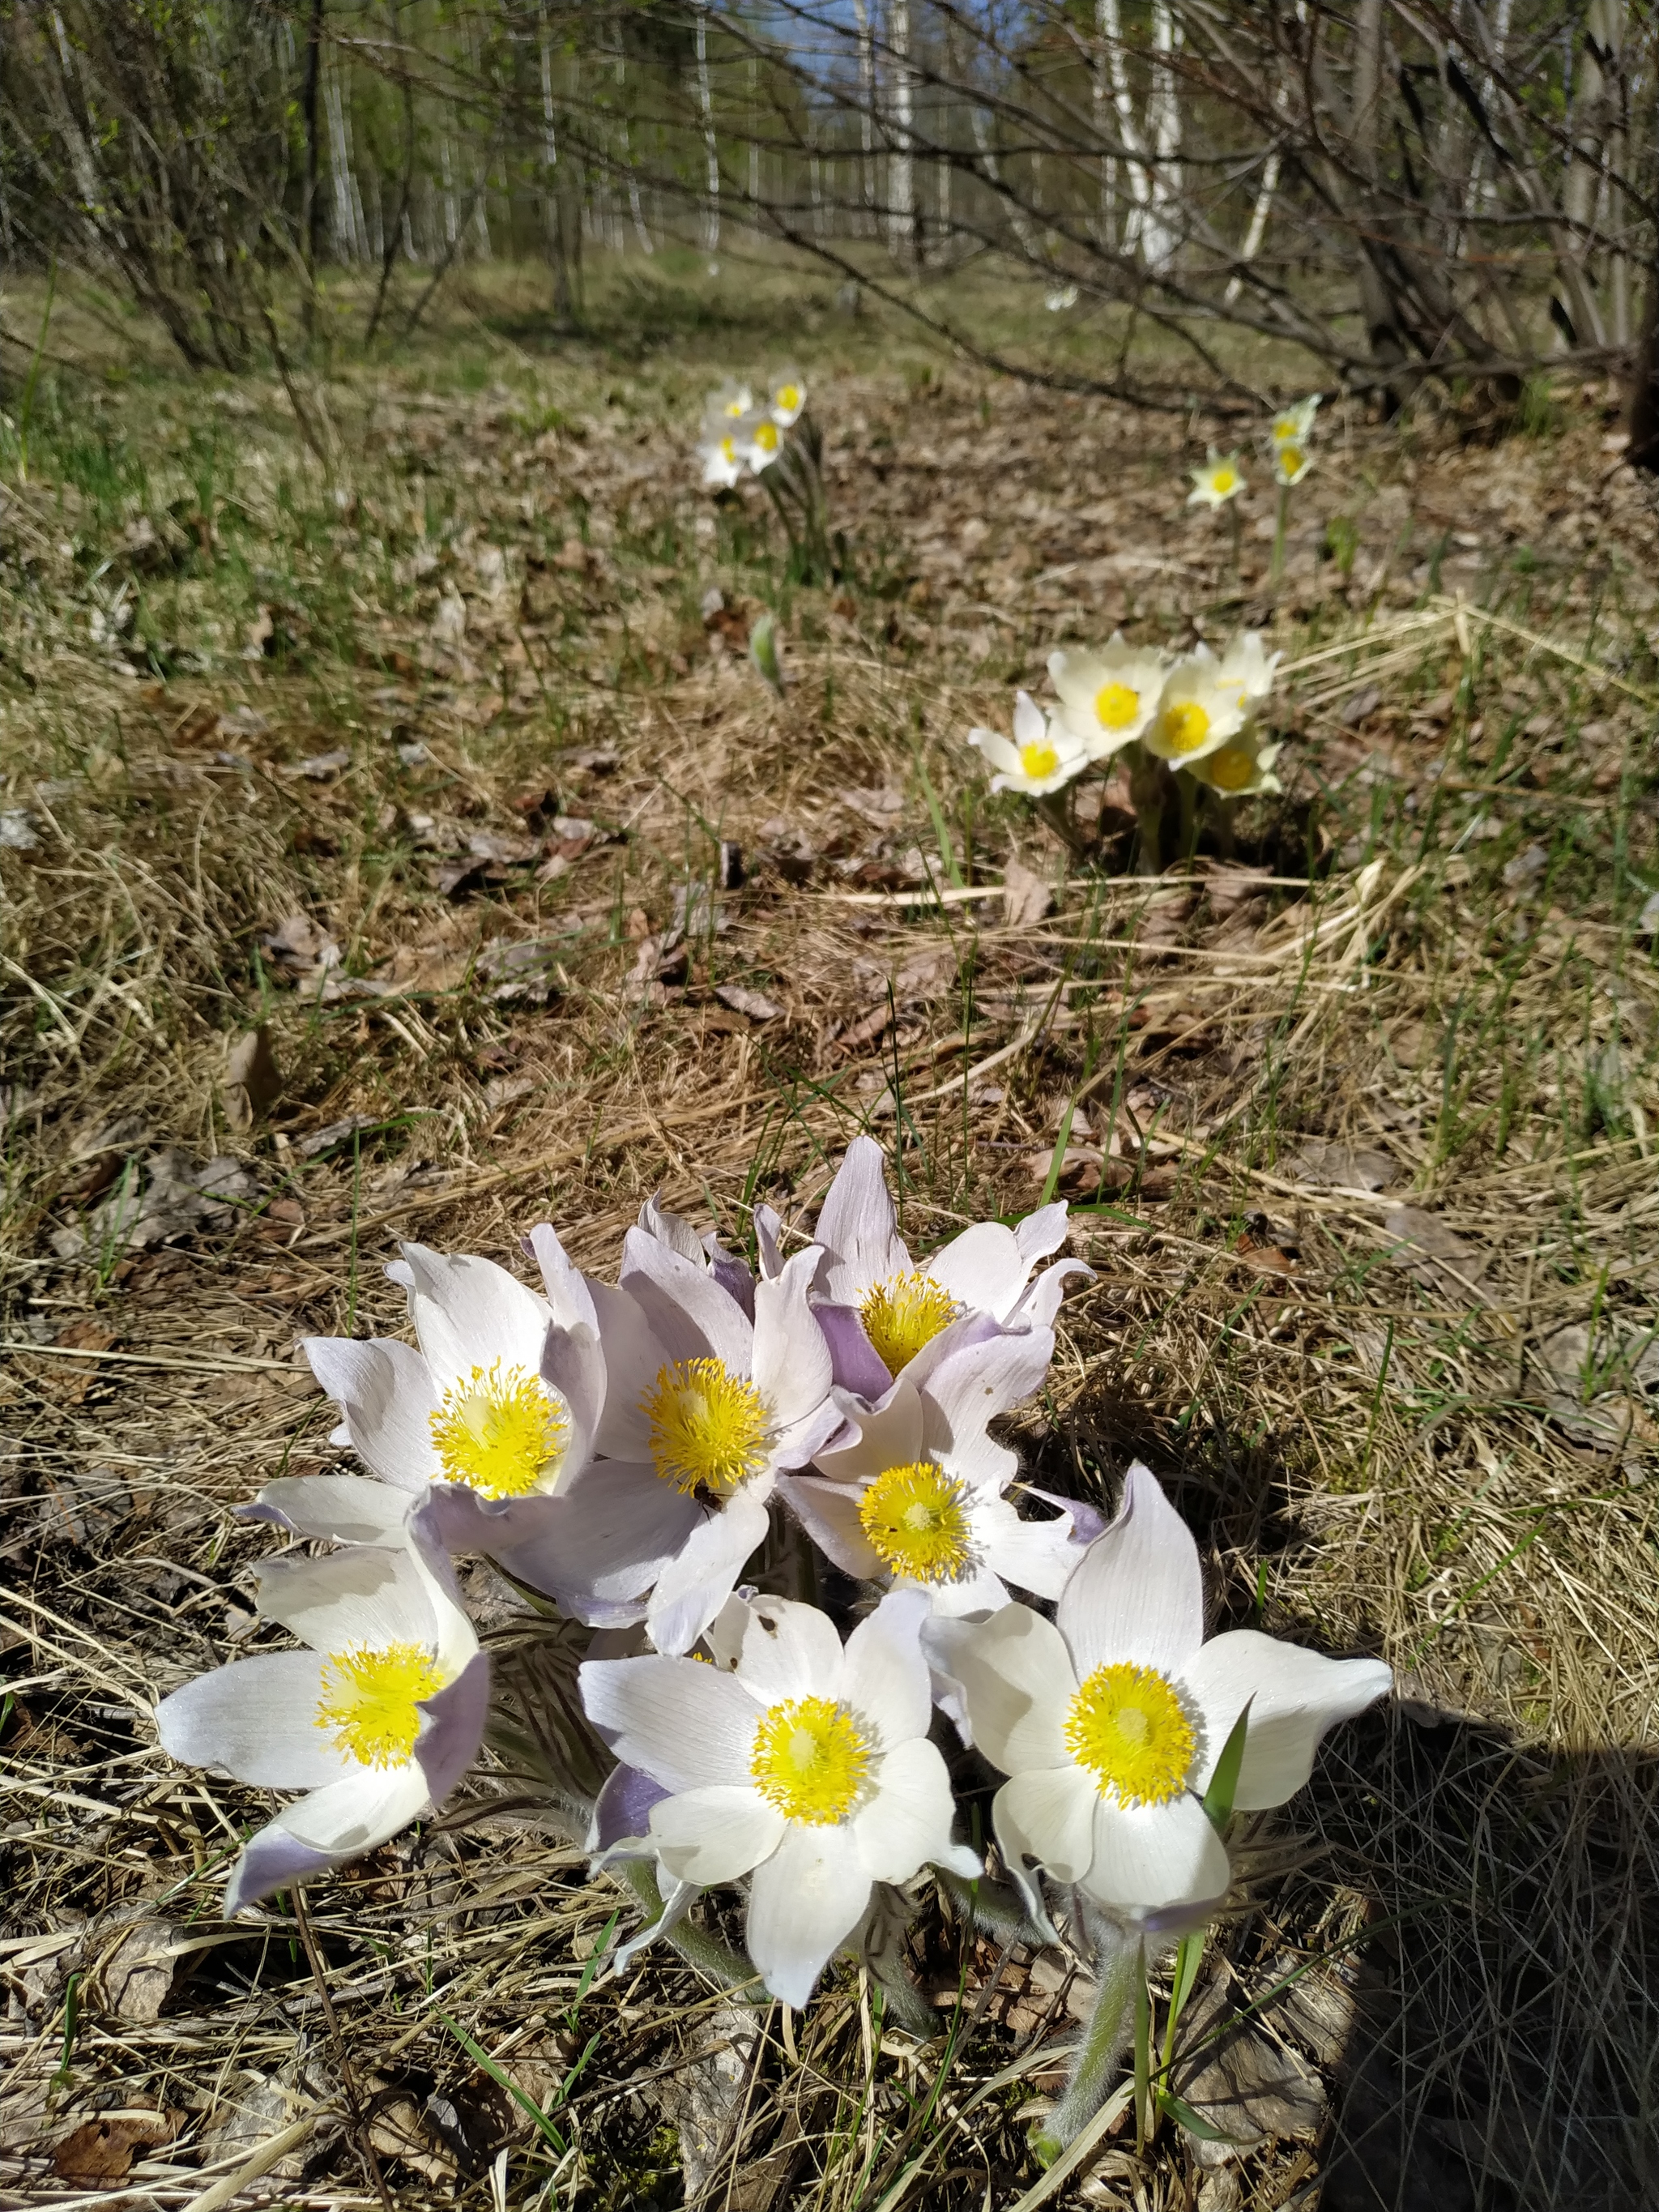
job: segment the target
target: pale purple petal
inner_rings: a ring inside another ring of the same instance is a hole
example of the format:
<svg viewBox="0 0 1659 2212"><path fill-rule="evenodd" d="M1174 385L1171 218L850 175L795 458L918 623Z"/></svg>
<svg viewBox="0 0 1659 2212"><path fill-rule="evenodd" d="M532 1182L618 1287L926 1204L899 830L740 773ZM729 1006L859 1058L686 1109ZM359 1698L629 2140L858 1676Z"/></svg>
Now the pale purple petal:
<svg viewBox="0 0 1659 2212"><path fill-rule="evenodd" d="M604 1414L607 1389L606 1359L596 1329L584 1325L567 1331L555 1323L546 1332L539 1371L542 1381L562 1398L570 1415L570 1428L557 1469L556 1487L566 1490L591 1458Z"/></svg>
<svg viewBox="0 0 1659 2212"><path fill-rule="evenodd" d="M836 1439L845 1422L840 1407L833 1397L826 1397L803 1418L775 1431L770 1440L767 1465L772 1469L791 1469L805 1465Z"/></svg>
<svg viewBox="0 0 1659 2212"><path fill-rule="evenodd" d="M277 1820L303 1844L341 1859L362 1855L400 1832L428 1808L427 1778L417 1763L412 1762L384 1769L356 1766L349 1775L320 1788L279 1814Z"/></svg>
<svg viewBox="0 0 1659 2212"><path fill-rule="evenodd" d="M1393 1677L1386 1663L1370 1659L1339 1661L1248 1629L1218 1635L1187 1662L1180 1679L1203 1713L1203 1740L1193 1786L1202 1791L1241 1711L1250 1702L1244 1754L1234 1802L1239 1811L1279 1806L1308 1781L1319 1741L1330 1727L1358 1713L1389 1691Z"/></svg>
<svg viewBox="0 0 1659 2212"><path fill-rule="evenodd" d="M170 1756L186 1765L220 1769L245 1783L278 1789L307 1790L336 1780L356 1767L356 1762L336 1747L332 1732L318 1725L323 1656L313 1650L261 1654L200 1675L160 1702L155 1712L160 1743Z"/></svg>
<svg viewBox="0 0 1659 2212"><path fill-rule="evenodd" d="M677 1879L693 1881L704 1887L732 1881L752 1869L778 1849L787 1826L784 1815L763 1798L752 1786L713 1785L666 1797L651 1810L649 1836L663 1866Z"/></svg>
<svg viewBox="0 0 1659 2212"><path fill-rule="evenodd" d="M908 1252L897 1236L896 1216L884 1180L885 1159L880 1146L862 1134L853 1140L824 1196L814 1237L830 1256L822 1279L827 1296L836 1304L854 1304L865 1291L912 1266Z"/></svg>
<svg viewBox="0 0 1659 2212"><path fill-rule="evenodd" d="M987 1424L1032 1395L1042 1386L1052 1356L1053 1339L1049 1332L1001 1334L963 1347L932 1368L922 1397L927 1452L949 1467L949 1471L981 1490L1002 1491L1018 1472L1018 1455L987 1434Z"/></svg>
<svg viewBox="0 0 1659 2212"><path fill-rule="evenodd" d="M659 1651L673 1655L690 1650L730 1597L744 1565L765 1540L770 1523L767 1507L740 1493L693 1528L679 1554L664 1567L651 1594L647 1617L648 1632Z"/></svg>
<svg viewBox="0 0 1659 2212"><path fill-rule="evenodd" d="M606 1458L632 1462L646 1462L651 1458L651 1429L642 1407L669 1355L636 1301L624 1290L587 1277L585 1280L597 1312L607 1376L606 1397L593 1448Z"/></svg>
<svg viewBox="0 0 1659 2212"><path fill-rule="evenodd" d="M756 1277L744 1259L726 1249L712 1231L702 1239L709 1271L716 1283L727 1292L752 1322L755 1311Z"/></svg>
<svg viewBox="0 0 1659 2212"><path fill-rule="evenodd" d="M755 1206L752 1215L762 1279L774 1279L781 1273L783 1263L781 1246L783 1224L777 1212L769 1205Z"/></svg>
<svg viewBox="0 0 1659 2212"><path fill-rule="evenodd" d="M790 1826L775 1854L754 1870L746 1932L749 1954L772 1996L799 2008L804 2008L825 1964L858 1925L868 1905L871 1886L851 1826Z"/></svg>
<svg viewBox="0 0 1659 2212"><path fill-rule="evenodd" d="M478 1755L488 1712L490 1676L489 1655L478 1650L457 1677L431 1698L418 1702L422 1718L415 1747L415 1759L425 1776L427 1790L433 1805L441 1806Z"/></svg>
<svg viewBox="0 0 1659 2212"><path fill-rule="evenodd" d="M1086 1549L1060 1599L1057 1617L1081 1680L1103 1664L1122 1662L1146 1665L1168 1674L1181 1671L1202 1644L1204 1595L1195 1540L1149 1469L1138 1462L1127 1470L1119 1513L1104 1534Z"/></svg>
<svg viewBox="0 0 1659 2212"><path fill-rule="evenodd" d="M619 1764L605 1779L595 1803L586 1847L592 1852L603 1852L624 1841L646 1838L652 1808L672 1793L641 1769Z"/></svg>
<svg viewBox="0 0 1659 2212"><path fill-rule="evenodd" d="M538 1264L553 1324L564 1331L586 1329L598 1334L599 1323L591 1293L580 1272L569 1259L552 1226L542 1223L532 1228L523 1239L524 1249Z"/></svg>
<svg viewBox="0 0 1659 2212"><path fill-rule="evenodd" d="M392 1338L366 1341L307 1337L301 1344L318 1382L341 1407L345 1439L377 1477L409 1492L441 1477L442 1467L431 1441L430 1422L440 1404L440 1394L421 1353Z"/></svg>
<svg viewBox="0 0 1659 2212"><path fill-rule="evenodd" d="M839 1699L843 1694L843 1649L841 1637L826 1614L811 1604L775 1597L753 1600L737 1663L738 1678L763 1705L815 1697Z"/></svg>
<svg viewBox="0 0 1659 2212"><path fill-rule="evenodd" d="M871 1480L890 1468L912 1464L921 1458L924 1448L924 1413L921 1397L906 1375L888 1387L879 1403L868 1407L844 1395L838 1401L848 1425L831 1445L818 1453L815 1463L823 1474L836 1481L861 1483Z"/></svg>
<svg viewBox="0 0 1659 2212"><path fill-rule="evenodd" d="M780 1431L791 1430L814 1418L827 1403L833 1377L830 1348L805 1295L818 1260L815 1249L792 1255L779 1279L757 1286L752 1345L753 1382Z"/></svg>
<svg viewBox="0 0 1659 2212"><path fill-rule="evenodd" d="M653 1193L641 1206L638 1224L641 1230L701 1268L706 1257L702 1243L692 1224L682 1215L661 1206L659 1196Z"/></svg>
<svg viewBox="0 0 1659 2212"><path fill-rule="evenodd" d="M927 1662L920 1646L921 1628L931 1612L926 1595L913 1587L890 1591L870 1614L855 1626L847 1640L841 1697L871 1725L878 1741L885 1747L926 1735L931 1716Z"/></svg>
<svg viewBox="0 0 1659 2212"><path fill-rule="evenodd" d="M277 1891L292 1888L330 1870L339 1862L337 1855L301 1843L278 1819L253 1834L233 1869L222 1907L222 1917L227 1920Z"/></svg>
<svg viewBox="0 0 1659 2212"><path fill-rule="evenodd" d="M1068 1232L1068 1210L1066 1201L1056 1201L1031 1212L1014 1226L1014 1236L1028 1270L1037 1261L1060 1249Z"/></svg>
<svg viewBox="0 0 1659 2212"><path fill-rule="evenodd" d="M813 1310L830 1352L833 1377L836 1385L866 1400L878 1399L890 1387L892 1378L872 1345L859 1313L854 1307L821 1300L814 1303Z"/></svg>
<svg viewBox="0 0 1659 2212"><path fill-rule="evenodd" d="M624 1237L621 1286L636 1301L671 1359L678 1361L708 1356L720 1359L732 1376L745 1377L751 1372L754 1329L740 1307L701 1264L691 1261L638 1229L630 1229Z"/></svg>
<svg viewBox="0 0 1659 2212"><path fill-rule="evenodd" d="M1109 1524L1106 1516L1091 1504L1028 1484L1024 1486L1025 1495L1051 1505L1070 1517L1073 1541L1079 1547L1086 1547L1104 1532Z"/></svg>
<svg viewBox="0 0 1659 2212"><path fill-rule="evenodd" d="M1081 1885L1090 1896L1113 1911L1133 1916L1182 1908L1218 1905L1231 1886L1231 1872L1226 1850L1196 1797L1182 1794L1162 1804L1123 1806L1112 1797L1097 1796L1094 1802L1093 1855Z"/></svg>
<svg viewBox="0 0 1659 2212"><path fill-rule="evenodd" d="M585 1662L579 1670L580 1689L586 1715L600 1730L621 1762L640 1769L672 1792L714 1784L747 1785L761 1706L735 1677L696 1660L649 1656L623 1660Z"/></svg>
<svg viewBox="0 0 1659 2212"><path fill-rule="evenodd" d="M856 1579L871 1581L886 1578L885 1565L866 1536L859 1512L864 1487L811 1476L783 1475L779 1478L775 1496L796 1516L809 1535L839 1569Z"/></svg>
<svg viewBox="0 0 1659 2212"><path fill-rule="evenodd" d="M592 1609L642 1597L670 1561L678 1555L705 1513L695 1498L665 1482L648 1467L603 1460L593 1463L559 1497L525 1502L526 1510L510 1522L494 1555L517 1578L554 1596L584 1620L595 1618Z"/></svg>
<svg viewBox="0 0 1659 2212"><path fill-rule="evenodd" d="M973 1224L927 1259L925 1272L964 1307L1001 1321L1011 1312L1024 1286L1030 1267L1012 1231L1000 1223L985 1222Z"/></svg>
<svg viewBox="0 0 1659 2212"><path fill-rule="evenodd" d="M952 1853L951 1833L955 1808L948 1771L938 1749L921 1735L895 1744L872 1766L874 1794L849 1820L865 1871L872 1880L901 1883L909 1881L924 1863L941 1862Z"/></svg>

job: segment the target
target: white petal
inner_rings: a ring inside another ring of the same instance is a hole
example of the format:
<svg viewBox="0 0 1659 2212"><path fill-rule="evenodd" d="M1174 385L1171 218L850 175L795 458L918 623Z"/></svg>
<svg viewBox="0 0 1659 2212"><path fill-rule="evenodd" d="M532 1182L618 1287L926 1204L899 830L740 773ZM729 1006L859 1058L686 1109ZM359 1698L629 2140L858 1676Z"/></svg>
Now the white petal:
<svg viewBox="0 0 1659 2212"><path fill-rule="evenodd" d="M319 1650L333 1654L352 1647L379 1649L395 1643L413 1643L436 1649L438 1625L431 1596L408 1552L354 1546L316 1559L287 1558L269 1561L258 1568L258 1609Z"/></svg>
<svg viewBox="0 0 1659 2212"><path fill-rule="evenodd" d="M605 1457L634 1463L647 1462L651 1459L651 1427L641 1406L669 1356L640 1306L625 1290L587 1278L587 1286L598 1315L607 1377L606 1398L595 1438L595 1449Z"/></svg>
<svg viewBox="0 0 1659 2212"><path fill-rule="evenodd" d="M317 1651L301 1650L258 1655L199 1676L160 1702L155 1715L161 1745L172 1757L187 1765L222 1768L245 1783L281 1789L313 1789L357 1770L357 1763L336 1748L331 1733L316 1725L323 1659Z"/></svg>
<svg viewBox="0 0 1659 2212"><path fill-rule="evenodd" d="M819 1452L814 1462L823 1474L837 1481L864 1483L890 1468L911 1464L921 1457L923 1448L923 1412L921 1396L908 1376L901 1376L877 1407L867 1408L848 1393L838 1394L837 1401L848 1422L847 1440Z"/></svg>
<svg viewBox="0 0 1659 2212"><path fill-rule="evenodd" d="M496 1361L533 1376L538 1371L544 1340L551 1316L547 1302L495 1262L474 1255L445 1255L415 1243L401 1248L411 1279L409 1303L420 1345L441 1395L457 1381L469 1377L476 1367L487 1370Z"/></svg>
<svg viewBox="0 0 1659 2212"><path fill-rule="evenodd" d="M681 1551L702 1517L702 1507L656 1475L653 1468L611 1461L592 1462L559 1497L525 1501L525 1510L505 1516L507 1526L490 1549L509 1572L579 1611L590 1601L605 1605L643 1595Z"/></svg>
<svg viewBox="0 0 1659 2212"><path fill-rule="evenodd" d="M1013 1231L1018 1248L1029 1270L1036 1261L1058 1249L1068 1233L1068 1209L1066 1201L1057 1201L1032 1212L1016 1224Z"/></svg>
<svg viewBox="0 0 1659 2212"><path fill-rule="evenodd" d="M935 1665L963 1685L975 1743L991 1762L1007 1774L1072 1764L1061 1731L1078 1682L1064 1640L1054 1626L1022 1604L1009 1604L981 1623L933 1619L924 1633L924 1646Z"/></svg>
<svg viewBox="0 0 1659 2212"><path fill-rule="evenodd" d="M1060 1597L1057 1618L1081 1680L1103 1664L1130 1661L1170 1674L1182 1668L1202 1643L1203 1607L1201 1573L1194 1540L1149 1469L1138 1462L1127 1473L1119 1512L1106 1531L1088 1547Z"/></svg>
<svg viewBox="0 0 1659 2212"><path fill-rule="evenodd" d="M1081 1882L1087 1893L1106 1906L1125 1913L1152 1912L1177 1905L1219 1904L1231 1883L1228 1853L1197 1798L1184 1794L1160 1805L1124 1806L1109 1797L1095 1798L1092 1862Z"/></svg>
<svg viewBox="0 0 1659 2212"><path fill-rule="evenodd" d="M356 1766L349 1776L328 1784L278 1814L278 1824L310 1847L338 1856L359 1855L389 1839L421 1815L429 1803L427 1781L419 1765L413 1763L382 1769Z"/></svg>
<svg viewBox="0 0 1659 2212"><path fill-rule="evenodd" d="M607 1395L607 1370L604 1351L596 1331L585 1325L568 1331L555 1324L546 1332L539 1371L543 1382L562 1400L570 1417L570 1429L556 1469L554 1488L560 1492L568 1489L591 1460Z"/></svg>
<svg viewBox="0 0 1659 2212"><path fill-rule="evenodd" d="M1018 1471L1018 1455L987 1435L986 1424L1030 1397L1042 1384L1053 1354L1053 1337L1047 1330L1000 1334L955 1353L935 1366L928 1376L923 1405L925 1440L928 1452L947 1464L951 1472L981 1489L1001 1490Z"/></svg>
<svg viewBox="0 0 1659 2212"><path fill-rule="evenodd" d="M586 1714L605 1734L620 1761L641 1770L672 1790L686 1791L712 1785L747 1786L760 1705L733 1676L696 1660L651 1656L585 1662L579 1670L580 1690Z"/></svg>
<svg viewBox="0 0 1659 2212"><path fill-rule="evenodd" d="M641 1231L630 1228L624 1238L621 1284L639 1305L671 1359L682 1360L713 1356L734 1376L748 1377L752 1367L753 1327L739 1306L701 1264L695 1263Z"/></svg>
<svg viewBox="0 0 1659 2212"><path fill-rule="evenodd" d="M863 1486L808 1476L784 1475L779 1480L775 1495L798 1518L809 1536L843 1572L862 1581L884 1580L887 1569L864 1532L859 1512Z"/></svg>
<svg viewBox="0 0 1659 2212"><path fill-rule="evenodd" d="M986 1499L974 1516L975 1538L988 1562L999 1576L1039 1597L1057 1599L1082 1556L1083 1547L1070 1541L1070 1516L1061 1515L1039 1521L1022 1519L1008 1499Z"/></svg>
<svg viewBox="0 0 1659 2212"><path fill-rule="evenodd" d="M1008 1319L1011 1328L1029 1327L1052 1330L1068 1280L1079 1274L1093 1280L1094 1270L1079 1260L1066 1258L1042 1271L1026 1289Z"/></svg>
<svg viewBox="0 0 1659 2212"><path fill-rule="evenodd" d="M1012 1231L1000 1223L985 1222L971 1225L929 1258L925 1267L928 1275L969 1309L1001 1320L1012 1310L1024 1285L1030 1268Z"/></svg>
<svg viewBox="0 0 1659 2212"><path fill-rule="evenodd" d="M753 1600L736 1668L738 1678L763 1705L812 1697L836 1699L843 1696L843 1652L841 1637L826 1614L810 1604L773 1597Z"/></svg>
<svg viewBox="0 0 1659 2212"><path fill-rule="evenodd" d="M1005 774L1017 774L1020 771L1021 759L1019 750L1003 733L976 725L968 732L968 742L980 750L993 766Z"/></svg>
<svg viewBox="0 0 1659 2212"><path fill-rule="evenodd" d="M1011 1603L1011 1593L997 1575L987 1567L954 1582L926 1586L933 1616L951 1619L971 1614L988 1614ZM913 1587L901 1581L896 1587ZM935 1702L939 1701L936 1686Z"/></svg>
<svg viewBox="0 0 1659 2212"><path fill-rule="evenodd" d="M531 1229L524 1241L538 1264L553 1322L564 1330L586 1328L598 1334L598 1321L592 1298L583 1277L568 1257L551 1225L543 1223Z"/></svg>
<svg viewBox="0 0 1659 2212"><path fill-rule="evenodd" d="M1093 1820L1097 1790L1085 1771L1070 1762L1064 1766L1030 1771L1012 1776L998 1791L993 1808L993 1825L1003 1857L1012 1866L1033 1858L1057 1881L1067 1883L1079 1880L1088 1870L1093 1852Z"/></svg>
<svg viewBox="0 0 1659 2212"><path fill-rule="evenodd" d="M908 1882L925 1863L938 1862L951 1850L954 1804L948 1772L937 1747L921 1736L896 1745L876 1763L872 1773L875 1794L850 1820L865 1871L872 1881Z"/></svg>
<svg viewBox="0 0 1659 2212"><path fill-rule="evenodd" d="M1338 1661L1245 1629L1218 1635L1185 1664L1182 1679L1200 1707L1205 1723L1204 1745L1194 1785L1202 1790L1245 1701L1253 1699L1235 1806L1242 1811L1279 1806L1307 1782L1320 1738L1334 1724L1356 1715L1389 1691L1393 1675L1384 1662L1368 1659Z"/></svg>
<svg viewBox="0 0 1659 2212"><path fill-rule="evenodd" d="M790 1825L777 1850L754 1871L747 1924L748 1953L773 1996L799 2008L804 2008L825 1964L857 1925L867 1905L871 1886L850 1825L808 1826Z"/></svg>
<svg viewBox="0 0 1659 2212"><path fill-rule="evenodd" d="M778 1848L787 1825L784 1816L749 1786L715 1785L676 1794L652 1808L648 1833L664 1867L677 1879L693 1881L704 1887L731 1881L749 1872Z"/></svg>
<svg viewBox="0 0 1659 2212"><path fill-rule="evenodd" d="M362 1341L311 1337L301 1344L319 1383L341 1407L347 1439L376 1476L408 1491L441 1478L441 1466L430 1438L430 1419L440 1405L440 1396L424 1358L414 1348L391 1338Z"/></svg>
<svg viewBox="0 0 1659 2212"><path fill-rule="evenodd" d="M1041 743L1046 738L1048 726L1046 715L1025 690L1017 691L1012 727L1016 742L1021 745Z"/></svg>
<svg viewBox="0 0 1659 2212"><path fill-rule="evenodd" d="M885 1158L881 1147L871 1138L855 1137L824 1196L814 1238L831 1256L823 1280L825 1293L836 1302L856 1304L860 1295L876 1284L910 1267L909 1255L896 1233L896 1215L884 1179Z"/></svg>
<svg viewBox="0 0 1659 2212"><path fill-rule="evenodd" d="M665 1566L651 1595L647 1618L648 1632L659 1651L677 1654L690 1650L731 1595L743 1566L765 1540L770 1524L766 1505L740 1493L694 1528L678 1555Z"/></svg>
<svg viewBox="0 0 1659 2212"><path fill-rule="evenodd" d="M414 1497L417 1495L386 1481L350 1475L320 1475L279 1477L263 1486L252 1504L234 1509L239 1519L270 1521L297 1534L334 1541L387 1545L401 1542Z"/></svg>
<svg viewBox="0 0 1659 2212"><path fill-rule="evenodd" d="M854 1628L847 1641L841 1696L873 1729L879 1742L885 1747L926 1736L932 1714L928 1664L921 1648L920 1632L931 1610L926 1595L917 1589L890 1590L872 1613Z"/></svg>
<svg viewBox="0 0 1659 2212"><path fill-rule="evenodd" d="M756 1389L781 1430L811 1418L829 1399L832 1376L830 1352L823 1331L807 1304L806 1293L818 1264L818 1253L811 1249L792 1255L778 1279L756 1285L751 1374Z"/></svg>

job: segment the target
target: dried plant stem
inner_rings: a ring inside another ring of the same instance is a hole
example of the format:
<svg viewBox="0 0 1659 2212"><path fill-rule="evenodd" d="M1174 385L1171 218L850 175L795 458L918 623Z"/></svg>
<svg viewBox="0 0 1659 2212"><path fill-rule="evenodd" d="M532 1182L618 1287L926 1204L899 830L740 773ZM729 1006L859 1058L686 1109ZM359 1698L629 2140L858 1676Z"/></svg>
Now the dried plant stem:
<svg viewBox="0 0 1659 2212"><path fill-rule="evenodd" d="M315 1940L301 1886L296 1885L290 1893L296 1926L305 1949L337 2066L349 2118L351 2136L372 2186L386 2212L392 2212L392 2200L373 2145L348 2048L333 2004L324 1966Z"/></svg>
<svg viewBox="0 0 1659 2212"><path fill-rule="evenodd" d="M1188 771L1178 771L1175 777L1179 808L1178 857L1183 864L1191 862L1195 851L1198 834L1197 811L1199 787L1198 780Z"/></svg>
<svg viewBox="0 0 1659 2212"><path fill-rule="evenodd" d="M1033 2138L1033 2148L1046 2165L1058 2157L1094 2116L1109 2091L1129 2041L1137 1990L1145 1983L1144 1950L1139 1938L1112 1923L1100 1922L1094 1931L1100 1973L1096 2003L1063 2096Z"/></svg>

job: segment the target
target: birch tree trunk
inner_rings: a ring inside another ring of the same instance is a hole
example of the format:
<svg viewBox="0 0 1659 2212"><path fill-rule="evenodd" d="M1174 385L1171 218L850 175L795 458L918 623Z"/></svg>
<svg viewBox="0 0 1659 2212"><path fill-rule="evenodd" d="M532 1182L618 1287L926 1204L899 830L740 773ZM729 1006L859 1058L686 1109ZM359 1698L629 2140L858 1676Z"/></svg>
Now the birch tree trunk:
<svg viewBox="0 0 1659 2212"><path fill-rule="evenodd" d="M696 0L695 27L696 82L706 159L705 250L712 260L718 252L720 231L720 183L717 137L714 124L708 46L708 0Z"/></svg>
<svg viewBox="0 0 1659 2212"><path fill-rule="evenodd" d="M910 56L910 0L890 0L890 45L893 63L892 85L893 144L889 163L890 241L891 252L908 268L914 268L916 256L914 162L914 84Z"/></svg>
<svg viewBox="0 0 1659 2212"><path fill-rule="evenodd" d="M866 234L875 228L876 185L874 152L877 91L873 43L867 0L853 0L856 27L861 150L860 172L860 197L864 212L862 226Z"/></svg>

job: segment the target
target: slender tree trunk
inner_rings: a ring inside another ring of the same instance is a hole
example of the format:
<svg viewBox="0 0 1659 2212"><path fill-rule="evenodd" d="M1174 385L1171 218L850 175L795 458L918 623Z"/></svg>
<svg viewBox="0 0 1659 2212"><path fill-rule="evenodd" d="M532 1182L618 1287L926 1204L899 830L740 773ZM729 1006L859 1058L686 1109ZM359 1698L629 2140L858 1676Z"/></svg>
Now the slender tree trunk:
<svg viewBox="0 0 1659 2212"><path fill-rule="evenodd" d="M314 322L316 270L320 238L321 207L319 188L320 152L318 111L325 0L313 0L307 25L306 59L301 98L306 163L301 208L301 246L308 282L304 307L304 321L308 336Z"/></svg>
<svg viewBox="0 0 1659 2212"><path fill-rule="evenodd" d="M867 0L854 0L857 44L861 152L860 172L860 198L863 209L862 227L866 234L875 229L876 184L874 155L877 94L874 50Z"/></svg>
<svg viewBox="0 0 1659 2212"><path fill-rule="evenodd" d="M696 78L705 150L707 189L704 248L711 258L718 253L720 229L720 181L717 135L714 123L708 46L708 0L696 0L695 29Z"/></svg>
<svg viewBox="0 0 1659 2212"><path fill-rule="evenodd" d="M908 269L915 266L916 249L914 167L914 83L910 55L910 0L890 0L890 41L893 59L893 148L889 164L890 234L892 252Z"/></svg>

